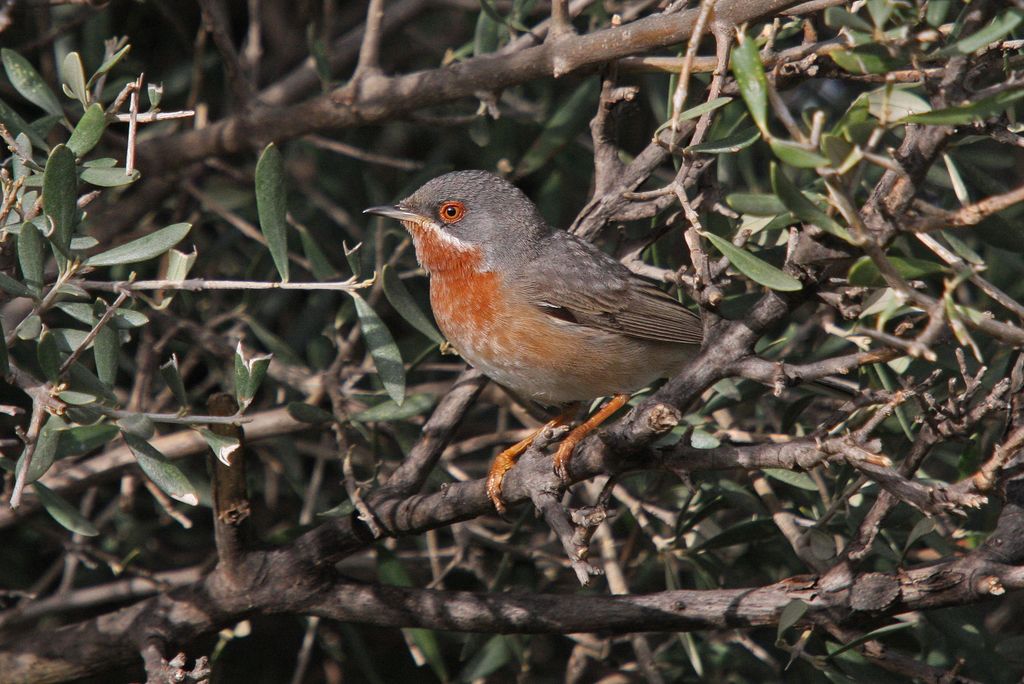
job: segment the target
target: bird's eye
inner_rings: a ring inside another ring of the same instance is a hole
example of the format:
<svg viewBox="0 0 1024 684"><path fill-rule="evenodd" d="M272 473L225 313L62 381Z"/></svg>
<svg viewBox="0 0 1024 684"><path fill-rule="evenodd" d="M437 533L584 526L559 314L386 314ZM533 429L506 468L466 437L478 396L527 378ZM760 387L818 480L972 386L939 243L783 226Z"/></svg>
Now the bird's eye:
<svg viewBox="0 0 1024 684"><path fill-rule="evenodd" d="M456 223L464 217L465 213L465 207L463 203L458 201L446 201L440 205L438 212L440 219L444 222L450 224Z"/></svg>

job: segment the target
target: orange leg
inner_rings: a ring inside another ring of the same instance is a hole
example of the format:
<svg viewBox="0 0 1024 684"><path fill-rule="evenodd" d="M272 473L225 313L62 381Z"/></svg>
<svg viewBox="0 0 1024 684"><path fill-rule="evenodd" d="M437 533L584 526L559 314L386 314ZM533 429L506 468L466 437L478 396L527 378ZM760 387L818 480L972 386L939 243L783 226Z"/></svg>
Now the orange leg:
<svg viewBox="0 0 1024 684"><path fill-rule="evenodd" d="M575 447L587 436L623 406L624 406L630 396L622 393L614 396L600 409L584 422L570 432L561 443L553 459L553 466L556 474L564 484L569 484L571 477L569 470L569 464Z"/></svg>
<svg viewBox="0 0 1024 684"><path fill-rule="evenodd" d="M489 470L486 486L486 492L499 514L504 514L506 509L501 496L502 481L507 472L512 469L518 459L544 430L560 426L568 422L576 408L570 408L544 425L534 431L524 439L502 451L493 461Z"/></svg>

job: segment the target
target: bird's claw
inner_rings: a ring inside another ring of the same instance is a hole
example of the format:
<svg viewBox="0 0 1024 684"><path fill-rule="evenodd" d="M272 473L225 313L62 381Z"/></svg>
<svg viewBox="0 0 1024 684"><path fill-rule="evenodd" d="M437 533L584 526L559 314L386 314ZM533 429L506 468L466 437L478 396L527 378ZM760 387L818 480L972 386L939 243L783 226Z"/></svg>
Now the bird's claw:
<svg viewBox="0 0 1024 684"><path fill-rule="evenodd" d="M568 486L572 481L570 469L570 464L572 456L576 443L567 439L560 444L553 458L553 470L563 486Z"/></svg>
<svg viewBox="0 0 1024 684"><path fill-rule="evenodd" d="M502 483L505 471L497 469L493 469L488 475L486 486L486 493L499 515L504 515L507 510L502 497Z"/></svg>

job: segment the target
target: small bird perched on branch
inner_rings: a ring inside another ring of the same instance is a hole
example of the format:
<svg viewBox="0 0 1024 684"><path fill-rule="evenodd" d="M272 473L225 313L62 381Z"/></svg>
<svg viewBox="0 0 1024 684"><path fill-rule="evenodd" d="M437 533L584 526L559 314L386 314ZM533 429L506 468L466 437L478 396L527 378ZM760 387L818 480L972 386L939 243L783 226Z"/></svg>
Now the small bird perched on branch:
<svg viewBox="0 0 1024 684"><path fill-rule="evenodd" d="M576 444L625 404L629 394L658 379L674 374L698 349L702 341L701 319L673 298L586 241L549 226L526 195L508 181L485 171L457 171L434 178L395 206L370 207L366 212L400 220L412 236L418 261L430 275L430 301L437 324L455 349L471 364L515 394L549 406L569 406L561 415L497 456L490 469L486 491L499 512L505 511L501 496L502 479L541 431L570 421L580 402L611 395L611 401L567 435L554 456L554 470L563 482L569 483L569 462Z"/></svg>

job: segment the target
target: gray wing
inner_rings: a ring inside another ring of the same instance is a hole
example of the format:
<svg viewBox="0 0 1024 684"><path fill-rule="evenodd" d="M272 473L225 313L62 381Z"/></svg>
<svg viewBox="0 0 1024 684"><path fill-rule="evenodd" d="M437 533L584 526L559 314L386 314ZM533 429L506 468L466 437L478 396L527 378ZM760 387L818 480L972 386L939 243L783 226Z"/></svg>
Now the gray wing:
<svg viewBox="0 0 1024 684"><path fill-rule="evenodd" d="M592 245L561 231L553 234L542 251L527 270L530 275L520 282L530 300L542 311L557 318L594 328L638 338L672 343L699 345L704 337L701 319L675 299Z"/></svg>

